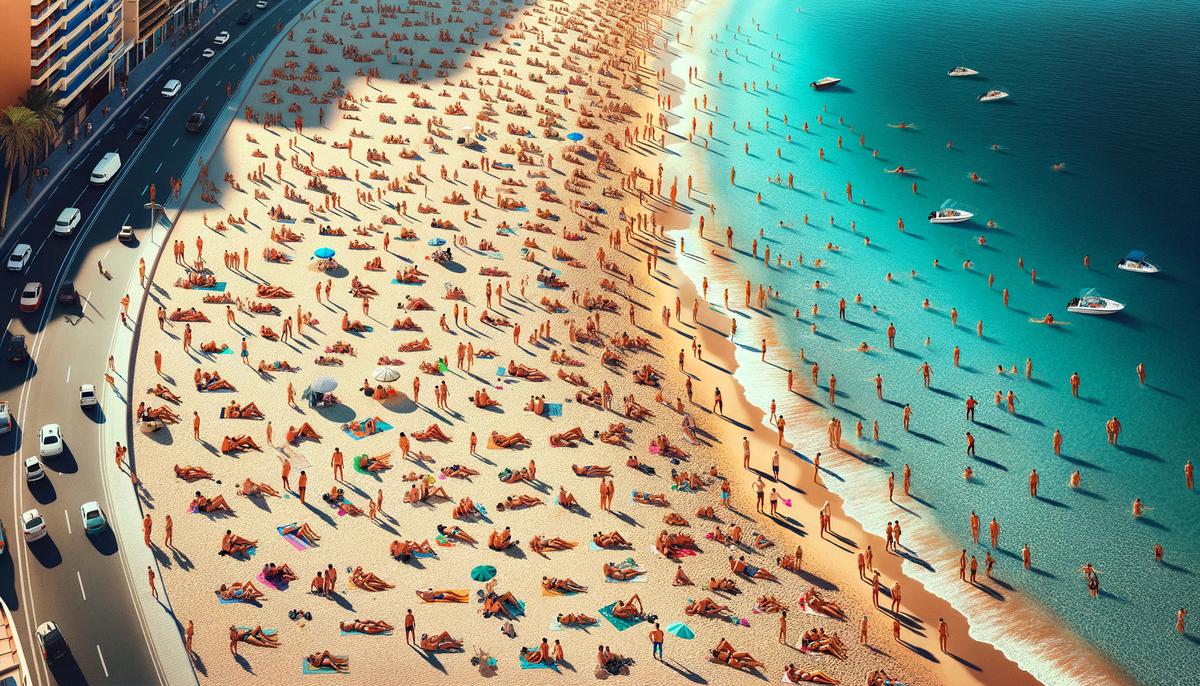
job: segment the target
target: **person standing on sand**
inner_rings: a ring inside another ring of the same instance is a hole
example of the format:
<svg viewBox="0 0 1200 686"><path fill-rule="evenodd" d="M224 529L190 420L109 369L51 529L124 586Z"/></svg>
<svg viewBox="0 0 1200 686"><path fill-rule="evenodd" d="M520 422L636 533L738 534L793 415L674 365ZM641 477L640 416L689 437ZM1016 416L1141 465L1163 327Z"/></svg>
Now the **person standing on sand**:
<svg viewBox="0 0 1200 686"><path fill-rule="evenodd" d="M405 636L406 644L412 645L417 643L415 628L415 618L411 609L407 609L404 620Z"/></svg>
<svg viewBox="0 0 1200 686"><path fill-rule="evenodd" d="M947 625L943 618L939 618L938 623L939 643L941 651L944 653L948 653L948 646L949 630Z"/></svg>
<svg viewBox="0 0 1200 686"><path fill-rule="evenodd" d="M654 628L648 635L652 644L652 658L661 661L663 660L663 646L665 636L658 623L655 623Z"/></svg>

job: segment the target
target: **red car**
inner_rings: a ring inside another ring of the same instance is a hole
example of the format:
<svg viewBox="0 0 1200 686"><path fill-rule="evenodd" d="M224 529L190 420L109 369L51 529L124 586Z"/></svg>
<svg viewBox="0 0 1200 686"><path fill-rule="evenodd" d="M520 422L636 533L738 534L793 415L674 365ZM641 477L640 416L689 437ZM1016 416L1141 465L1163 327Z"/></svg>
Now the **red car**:
<svg viewBox="0 0 1200 686"><path fill-rule="evenodd" d="M19 310L23 312L34 312L38 310L42 303L44 295L44 290L41 282L30 282L25 285L22 290L19 301Z"/></svg>

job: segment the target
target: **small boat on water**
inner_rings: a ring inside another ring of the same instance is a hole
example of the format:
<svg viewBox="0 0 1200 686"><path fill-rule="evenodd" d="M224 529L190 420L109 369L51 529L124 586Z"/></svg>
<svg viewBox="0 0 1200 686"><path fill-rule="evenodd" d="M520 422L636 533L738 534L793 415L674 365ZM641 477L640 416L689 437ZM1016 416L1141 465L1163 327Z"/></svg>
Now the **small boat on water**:
<svg viewBox="0 0 1200 686"><path fill-rule="evenodd" d="M841 82L841 78L831 77L827 76L810 83L811 87L817 90L822 90L829 89L837 85Z"/></svg>
<svg viewBox="0 0 1200 686"><path fill-rule="evenodd" d="M1147 256L1144 250L1132 250L1121 260L1117 264L1118 268L1126 271L1150 274L1159 273L1159 268L1146 260Z"/></svg>
<svg viewBox="0 0 1200 686"><path fill-rule="evenodd" d="M954 67L946 74L951 77L967 77L979 75L978 71L962 65Z"/></svg>
<svg viewBox="0 0 1200 686"><path fill-rule="evenodd" d="M1078 297L1071 299L1067 305L1068 312L1093 315L1110 315L1120 312L1125 308L1124 304L1102 296L1095 288L1082 289Z"/></svg>
<svg viewBox="0 0 1200 686"><path fill-rule="evenodd" d="M1009 93L998 89L992 89L978 96L977 99L980 102L989 102L1001 100L1009 97Z"/></svg>
<svg viewBox="0 0 1200 686"><path fill-rule="evenodd" d="M967 211L951 207L947 203L937 210L930 213L928 217L930 223L937 224L949 224L965 222L973 218L974 214Z"/></svg>

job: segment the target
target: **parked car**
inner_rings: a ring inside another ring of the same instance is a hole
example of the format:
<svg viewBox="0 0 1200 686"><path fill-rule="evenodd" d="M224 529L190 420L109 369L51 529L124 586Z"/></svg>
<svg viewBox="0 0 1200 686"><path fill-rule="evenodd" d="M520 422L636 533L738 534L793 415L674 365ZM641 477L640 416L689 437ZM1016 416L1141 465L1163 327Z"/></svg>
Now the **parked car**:
<svg viewBox="0 0 1200 686"><path fill-rule="evenodd" d="M81 221L81 213L79 209L75 208L64 208L60 213L55 222L53 228L53 233L58 236L70 236Z"/></svg>
<svg viewBox="0 0 1200 686"><path fill-rule="evenodd" d="M23 312L36 312L41 306L43 299L43 285L39 282L30 282L25 284L21 292L18 304L18 309Z"/></svg>
<svg viewBox="0 0 1200 686"><path fill-rule="evenodd" d="M79 401L82 408L95 407L98 403L96 392L96 388L94 384L81 384L79 388Z"/></svg>
<svg viewBox="0 0 1200 686"><path fill-rule="evenodd" d="M123 225L119 230L117 236L118 240L122 242L131 242L134 238L134 231L132 226L128 225Z"/></svg>
<svg viewBox="0 0 1200 686"><path fill-rule="evenodd" d="M176 79L171 79L165 83L161 93L162 97L167 98L172 98L177 95L181 88L181 82Z"/></svg>
<svg viewBox="0 0 1200 686"><path fill-rule="evenodd" d="M32 247L26 243L18 243L13 249L10 254L6 263L6 267L8 271L22 271L26 266L30 260L32 255Z"/></svg>

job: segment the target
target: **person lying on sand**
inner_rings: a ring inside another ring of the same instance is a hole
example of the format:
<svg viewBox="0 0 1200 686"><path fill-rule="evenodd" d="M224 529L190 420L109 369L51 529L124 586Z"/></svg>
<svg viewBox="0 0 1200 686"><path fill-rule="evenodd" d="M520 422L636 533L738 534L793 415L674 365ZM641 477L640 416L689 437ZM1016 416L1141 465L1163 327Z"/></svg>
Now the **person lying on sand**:
<svg viewBox="0 0 1200 686"><path fill-rule="evenodd" d="M264 596L263 592L257 588L251 580L244 583L235 583L231 585L222 584L216 592L223 600L236 600L244 602L255 602Z"/></svg>
<svg viewBox="0 0 1200 686"><path fill-rule="evenodd" d="M309 655L305 658L311 669L332 669L340 673L349 672L349 657L337 657L333 655L327 650L318 653L314 653Z"/></svg>
<svg viewBox="0 0 1200 686"><path fill-rule="evenodd" d="M729 562L731 570L735 573L743 575L749 578L773 581L779 581L774 575L766 570L746 563L744 555L735 560L734 556L729 556Z"/></svg>
<svg viewBox="0 0 1200 686"><path fill-rule="evenodd" d="M505 527L505 529L501 532L494 530L489 534L488 543L488 547L495 551L503 551L515 545L519 545L519 541L512 540L510 527Z"/></svg>
<svg viewBox="0 0 1200 686"><path fill-rule="evenodd" d="M786 667L784 672L787 679L794 683L807 682L836 685L841 681L819 670L809 671L790 663ZM874 686L869 681L867 686Z"/></svg>
<svg viewBox="0 0 1200 686"><path fill-rule="evenodd" d="M573 549L577 544L558 537L544 537L540 535L534 535L529 542L529 548L536 553L543 554L548 551L560 551Z"/></svg>
<svg viewBox="0 0 1200 686"><path fill-rule="evenodd" d="M593 541L598 547L607 548L629 547L633 545L615 530L607 533L597 532L593 535Z"/></svg>
<svg viewBox="0 0 1200 686"><path fill-rule="evenodd" d="M710 660L727 665L735 669L747 671L762 667L763 663L757 660L747 651L737 651L726 639L721 638L718 644L710 653Z"/></svg>
<svg viewBox="0 0 1200 686"><path fill-rule="evenodd" d="M388 623L381 620L359 619L348 621L340 621L339 626L343 632L351 633L376 634L380 634L393 631L394 627Z"/></svg>
<svg viewBox="0 0 1200 686"><path fill-rule="evenodd" d="M693 616L701 616L707 618L723 617L731 614L732 610L727 606L721 605L708 596L686 603L684 610L686 615Z"/></svg>
<svg viewBox="0 0 1200 686"><path fill-rule="evenodd" d="M279 492L271 486L265 483L258 483L247 477L238 488L236 492L240 495L250 497L262 495L276 497L280 496Z"/></svg>
<svg viewBox="0 0 1200 686"><path fill-rule="evenodd" d="M174 467L175 475L179 478L189 482L204 479L213 479L213 473L201 467L190 465L181 466L177 464Z"/></svg>
<svg viewBox="0 0 1200 686"><path fill-rule="evenodd" d="M602 570L606 577L620 581L627 581L647 573L627 563L623 563L617 565L607 561L603 566Z"/></svg>
<svg viewBox="0 0 1200 686"><path fill-rule="evenodd" d="M423 633L419 640L419 644L422 649L430 652L445 651L454 651L463 649L463 643L461 640L452 638L448 632L444 631L440 633L432 636Z"/></svg>
<svg viewBox="0 0 1200 686"><path fill-rule="evenodd" d="M316 542L320 540L320 536L305 522L300 524L292 524L284 526L280 530L280 534L294 536L311 546L316 544Z"/></svg>
<svg viewBox="0 0 1200 686"><path fill-rule="evenodd" d="M262 571L263 578L269 581L277 583L289 583L298 579L297 576L287 564L277 565L274 562L264 565Z"/></svg>
<svg viewBox="0 0 1200 686"><path fill-rule="evenodd" d="M474 545L478 542L464 530L460 527L455 525L449 526L438 524L437 529L439 533L449 539L457 540Z"/></svg>
<svg viewBox="0 0 1200 686"><path fill-rule="evenodd" d="M360 564L353 570L350 576L350 582L354 585L366 591L373 592L378 592L394 588L394 585L384 581L373 573L368 572L364 572Z"/></svg>
<svg viewBox="0 0 1200 686"><path fill-rule="evenodd" d="M622 601L618 600L613 606L611 611L614 616L625 619L632 619L640 616L644 614L644 609L640 598L636 593L627 601Z"/></svg>
<svg viewBox="0 0 1200 686"><path fill-rule="evenodd" d="M589 626L597 624L597 619L581 613L568 613L557 615L557 620L560 625L565 626Z"/></svg>
<svg viewBox="0 0 1200 686"><path fill-rule="evenodd" d="M553 577L549 577L543 576L541 584L545 590L572 593L583 593L587 592L587 587L577 583L568 578L561 579Z"/></svg>

